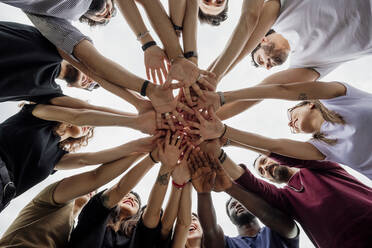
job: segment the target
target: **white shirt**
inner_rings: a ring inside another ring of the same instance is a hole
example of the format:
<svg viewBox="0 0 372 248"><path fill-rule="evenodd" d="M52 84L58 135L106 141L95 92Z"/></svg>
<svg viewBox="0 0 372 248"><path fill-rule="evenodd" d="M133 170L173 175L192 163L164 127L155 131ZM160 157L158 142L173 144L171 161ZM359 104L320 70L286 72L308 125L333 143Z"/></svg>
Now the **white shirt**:
<svg viewBox="0 0 372 248"><path fill-rule="evenodd" d="M348 61L356 59L368 54L372 54L372 0L281 0L281 7L280 12L273 29L289 40L291 45L290 68L313 68L323 77L333 70L342 63Z"/></svg>
<svg viewBox="0 0 372 248"><path fill-rule="evenodd" d="M322 141L313 139L309 141L312 144L322 153L327 157L325 159L346 165L358 171L372 180L372 94L359 90L347 84L343 83L347 89L346 94L347 95L321 101L325 107L340 114L344 119L346 123L344 125L340 124L333 124L325 121L322 125L320 131L324 134L326 138L337 139L337 143L333 145L330 145Z"/></svg>

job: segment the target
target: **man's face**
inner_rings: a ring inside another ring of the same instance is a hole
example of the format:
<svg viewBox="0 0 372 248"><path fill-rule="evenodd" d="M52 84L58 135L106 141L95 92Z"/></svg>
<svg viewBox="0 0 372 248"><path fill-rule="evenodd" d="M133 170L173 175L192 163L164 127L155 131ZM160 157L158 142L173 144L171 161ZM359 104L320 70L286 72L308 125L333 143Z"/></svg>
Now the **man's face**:
<svg viewBox="0 0 372 248"><path fill-rule="evenodd" d="M72 87L84 89L89 89L93 88L96 84L93 80L70 64L66 64L65 67L65 74L63 79L66 81L69 87Z"/></svg>
<svg viewBox="0 0 372 248"><path fill-rule="evenodd" d="M273 67L283 64L287 59L290 50L281 44L285 42L284 38L280 35L276 34L271 34L263 39L260 45L261 47L254 53L253 58L256 64L269 70Z"/></svg>
<svg viewBox="0 0 372 248"><path fill-rule="evenodd" d="M87 13L83 15L93 21L98 25L104 25L108 23L112 17L116 15L116 9L113 0L93 0L93 1Z"/></svg>
<svg viewBox="0 0 372 248"><path fill-rule="evenodd" d="M228 205L228 209L230 216L230 218L233 223L234 224L240 226L247 224L249 224L256 217L247 210L240 202L233 198L232 198Z"/></svg>
<svg viewBox="0 0 372 248"><path fill-rule="evenodd" d="M217 15L221 13L225 8L227 1L228 0L199 0L199 6L202 12L208 15Z"/></svg>
<svg viewBox="0 0 372 248"><path fill-rule="evenodd" d="M289 170L287 166L280 165L273 160L269 158L266 156L261 156L256 160L255 164L255 168L259 175L267 179L276 183L282 183L287 182L289 175Z"/></svg>

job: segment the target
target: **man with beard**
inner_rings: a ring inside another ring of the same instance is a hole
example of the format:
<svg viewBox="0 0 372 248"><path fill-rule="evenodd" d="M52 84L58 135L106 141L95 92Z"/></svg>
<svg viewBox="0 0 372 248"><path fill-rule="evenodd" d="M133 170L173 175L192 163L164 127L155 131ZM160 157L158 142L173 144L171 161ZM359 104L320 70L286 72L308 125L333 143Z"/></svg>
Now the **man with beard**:
<svg viewBox="0 0 372 248"><path fill-rule="evenodd" d="M316 247L340 247L347 248L356 247L365 248L370 247L372 240L371 230L372 216L372 189L357 180L336 163L328 161L302 160L287 157L273 153L269 154L264 151L259 151L265 155L261 155L254 161L254 166L259 175L273 182L284 184L284 188L279 188L272 184L256 178L250 171L234 164L228 160L222 165L235 182L250 192L254 193L274 207L275 207L299 222Z"/></svg>
<svg viewBox="0 0 372 248"><path fill-rule="evenodd" d="M299 247L299 230L292 218L271 206L258 196L250 192L244 190L236 184L232 184L230 178L225 172L220 163L227 159L223 151L220 160L214 159L202 153L197 156L190 156L190 167L191 181L198 194L198 213L203 232L204 247L223 248L221 247L234 248L264 247L273 248L292 248ZM232 222L237 228L239 236L235 237L229 237L224 234L222 227L217 224L215 212L211 195L212 190L217 192L224 191L233 197L227 201L226 206L227 214ZM261 228L258 223L258 219L267 226Z"/></svg>
<svg viewBox="0 0 372 248"><path fill-rule="evenodd" d="M16 1L2 0L0 1L21 9L25 12L31 21L43 35L57 47L64 58L74 65L90 77L99 82L103 79L108 82L120 87L129 89L149 97L155 109L159 113L164 113L168 121L173 123L171 116L173 115L177 116L176 109L177 103L172 93L172 88L165 89L131 73L116 63L101 55L93 45L91 39L83 34L70 23L70 20L75 20L79 19L87 22L91 25L102 25L108 23L110 19L114 16L116 11L114 3L114 0L89 0L85 1L81 0L42 0L32 1L22 0ZM164 45L169 60L173 61L168 82L173 79L178 80L190 87L195 84L197 79L200 78L200 74L207 74L210 78L212 74L199 69L196 65L184 58L183 53L169 19L165 12L158 14L155 26ZM120 7L125 6L127 1L123 0L117 0ZM137 34L139 39L146 34ZM143 49L151 45L145 43ZM156 1L146 1L150 3Z"/></svg>

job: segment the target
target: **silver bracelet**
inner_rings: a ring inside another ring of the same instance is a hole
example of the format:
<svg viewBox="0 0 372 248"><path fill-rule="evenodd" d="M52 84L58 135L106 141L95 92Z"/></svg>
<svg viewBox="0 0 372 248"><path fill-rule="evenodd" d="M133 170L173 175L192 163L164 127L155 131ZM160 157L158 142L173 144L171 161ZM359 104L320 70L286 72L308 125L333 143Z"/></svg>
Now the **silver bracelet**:
<svg viewBox="0 0 372 248"><path fill-rule="evenodd" d="M149 34L149 31L148 30L143 33L139 33L137 36L137 40L139 41L145 37L145 36Z"/></svg>
<svg viewBox="0 0 372 248"><path fill-rule="evenodd" d="M216 93L219 95L220 99L220 106L223 106L225 104L225 100L224 93L220 91Z"/></svg>

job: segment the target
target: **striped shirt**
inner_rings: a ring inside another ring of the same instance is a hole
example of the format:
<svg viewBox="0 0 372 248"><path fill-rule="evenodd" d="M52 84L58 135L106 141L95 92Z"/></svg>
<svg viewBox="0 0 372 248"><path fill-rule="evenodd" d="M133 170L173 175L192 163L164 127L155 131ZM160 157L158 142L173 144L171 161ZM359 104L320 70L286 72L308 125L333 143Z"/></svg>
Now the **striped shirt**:
<svg viewBox="0 0 372 248"><path fill-rule="evenodd" d="M93 41L91 39L83 34L69 22L72 20L78 20L83 14L87 12L92 1L93 0L0 0L2 2L13 6L23 10L31 21L40 32L45 37L58 48L71 55L74 59L73 52L75 46L85 39L91 42Z"/></svg>

